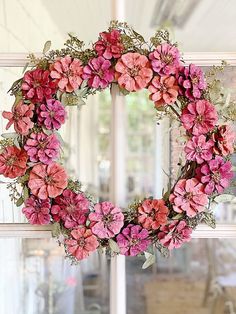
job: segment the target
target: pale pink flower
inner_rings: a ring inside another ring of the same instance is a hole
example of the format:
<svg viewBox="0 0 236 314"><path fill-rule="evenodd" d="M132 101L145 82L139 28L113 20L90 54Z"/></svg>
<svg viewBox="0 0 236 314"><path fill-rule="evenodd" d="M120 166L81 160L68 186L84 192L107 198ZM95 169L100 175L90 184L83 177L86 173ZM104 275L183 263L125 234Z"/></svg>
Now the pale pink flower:
<svg viewBox="0 0 236 314"><path fill-rule="evenodd" d="M50 223L50 200L48 199L42 200L32 195L27 199L25 203L25 207L22 210L23 214L25 215L31 225L32 224L45 225Z"/></svg>
<svg viewBox="0 0 236 314"><path fill-rule="evenodd" d="M0 154L0 174L1 174L6 177L13 179L21 176L24 175L27 169L27 165L26 165L28 157L26 151L22 149L18 149L17 147L13 146L6 146Z"/></svg>
<svg viewBox="0 0 236 314"><path fill-rule="evenodd" d="M128 226L124 228L120 234L116 237L117 243L120 249L120 253L123 255L129 256L135 256L145 251L151 243L151 239L150 241L149 236L148 230L143 228L139 225L129 224Z"/></svg>
<svg viewBox="0 0 236 314"><path fill-rule="evenodd" d="M214 129L215 126L218 120L218 117L217 112L215 106L206 100L199 100L194 103L190 103L183 109L181 117L181 121L183 124L184 128L194 135L198 135L205 134Z"/></svg>
<svg viewBox="0 0 236 314"><path fill-rule="evenodd" d="M77 229L74 229L71 233L71 238L65 240L65 243L68 253L73 256L80 260L87 258L91 252L95 251L99 244L96 237L92 234L91 230L86 228L87 227L81 227Z"/></svg>
<svg viewBox="0 0 236 314"><path fill-rule="evenodd" d="M100 238L102 239L105 238L111 238L118 234L123 226L124 222L124 216L120 208L113 205L112 203L108 202L100 202L102 203L97 203L94 208L94 212L90 213L89 215L89 219L91 223L91 228L92 232Z"/></svg>
<svg viewBox="0 0 236 314"><path fill-rule="evenodd" d="M50 99L55 92L56 90L56 82L53 82L49 75L51 73L47 70L43 70L38 68L33 70L25 72L23 79L22 80L22 84L21 88L24 96L25 98L30 100L34 103L40 103L46 99Z"/></svg>
<svg viewBox="0 0 236 314"><path fill-rule="evenodd" d="M50 75L55 81L60 90L65 92L70 93L77 90L80 86L83 80L82 79L83 69L82 62L78 59L74 58L73 60L69 55L66 56L62 58L59 58L51 65L50 70Z"/></svg>
<svg viewBox="0 0 236 314"><path fill-rule="evenodd" d="M181 247L183 243L188 242L191 240L191 236L192 230L191 228L187 226L186 222L182 220L183 221L174 221L167 225L163 226L160 228L160 232L158 234L158 238L161 244L166 247L170 250Z"/></svg>
<svg viewBox="0 0 236 314"><path fill-rule="evenodd" d="M184 148L184 150L186 154L186 159L188 160L195 161L199 164L203 163L204 161L208 161L212 159L214 142L211 139L207 141L205 136L203 135L199 135L201 136L193 136L186 144Z"/></svg>
<svg viewBox="0 0 236 314"><path fill-rule="evenodd" d="M155 76L152 80L148 88L148 89L151 93L149 97L152 101L154 101L156 107L159 107L167 104L171 104L175 102L177 100L178 92L178 85L176 84L176 80L174 76Z"/></svg>
<svg viewBox="0 0 236 314"><path fill-rule="evenodd" d="M110 32L102 32L98 35L100 35L100 39L95 43L95 49L98 55L98 56L102 56L106 59L118 58L121 56L122 52L124 49L124 47L121 40L121 35L119 31L117 30L113 30Z"/></svg>
<svg viewBox="0 0 236 314"><path fill-rule="evenodd" d="M66 188L61 195L56 197L53 203L51 210L54 220L58 221L62 221L66 229L67 228L74 228L79 226L85 224L89 210L90 203L86 197L83 193L76 193Z"/></svg>
<svg viewBox="0 0 236 314"><path fill-rule="evenodd" d="M215 159L209 161L196 169L197 179L204 184L205 187L204 192L209 195L210 195L215 192L221 194L219 193L223 193L224 189L228 187L230 183L230 181L233 177L232 165L230 161L224 161L223 157L217 156L216 155Z"/></svg>
<svg viewBox="0 0 236 314"><path fill-rule="evenodd" d="M152 78L153 76L153 71L151 70L149 61L147 57L138 53L129 52L121 56L121 57L116 64L115 67L116 72L115 76L118 81L119 86L131 92L133 91L137 91L141 89L145 88Z"/></svg>
<svg viewBox="0 0 236 314"><path fill-rule="evenodd" d="M179 180L175 186L173 191L169 198L170 201L173 206L173 210L178 213L186 212L187 217L195 217L199 213L205 210L206 206L208 203L208 198L204 191L204 185L195 178L191 179L183 179Z"/></svg>
<svg viewBox="0 0 236 314"><path fill-rule="evenodd" d="M12 107L12 112L9 112L3 111L2 116L10 121L7 124L6 129L9 129L12 124L14 125L14 128L16 132L22 135L28 135L30 129L33 128L34 124L31 119L32 119L34 112L33 113L34 107L34 105L32 104L27 105L22 102L24 101L20 100L16 105Z"/></svg>
<svg viewBox="0 0 236 314"><path fill-rule="evenodd" d="M186 96L188 99L193 100L201 98L202 92L206 89L207 85L203 72L201 68L193 64L188 65L190 66L184 67L184 66L179 69L178 74L178 84L180 88L180 94Z"/></svg>
<svg viewBox="0 0 236 314"><path fill-rule="evenodd" d="M58 100L52 99L50 99L46 101L46 103L40 105L37 110L38 116L38 121L39 125L44 125L47 129L51 130L54 129L58 130L61 126L61 125L65 123L66 116L66 112L64 107Z"/></svg>
<svg viewBox="0 0 236 314"><path fill-rule="evenodd" d="M212 134L212 138L215 144L214 148L213 149L215 154L226 156L227 156L234 153L234 147L236 136L236 135L231 126L227 125L222 125L218 127L216 132Z"/></svg>
<svg viewBox="0 0 236 314"><path fill-rule="evenodd" d="M160 75L166 75L175 74L177 71L180 65L180 54L178 49L174 46L167 43L164 43L158 46L157 46L155 50L149 54L149 59L151 60L151 64L154 72L158 73Z"/></svg>
<svg viewBox="0 0 236 314"><path fill-rule="evenodd" d="M142 202L142 203L138 208L138 221L142 226L143 227L149 230L151 229L155 230L159 228L161 225L166 224L169 211L168 208L165 203L164 200L160 199L147 199Z"/></svg>
<svg viewBox="0 0 236 314"><path fill-rule="evenodd" d="M33 195L37 196L41 199L46 199L49 197L54 198L62 193L62 191L66 188L67 184L67 175L65 169L59 164L54 162L46 166L42 164L35 165L32 169L30 173L28 185Z"/></svg>
<svg viewBox="0 0 236 314"><path fill-rule="evenodd" d="M31 162L37 162L39 161L45 164L48 164L58 158L59 154L60 142L55 134L47 135L45 133L41 132L39 133L31 133L24 146L25 151L26 150Z"/></svg>
<svg viewBox="0 0 236 314"><path fill-rule="evenodd" d="M100 56L101 57L91 59L85 67L84 66L83 73L83 79L84 79L89 81L87 82L88 86L96 89L100 88L103 89L107 88L110 83L114 80L114 70L110 61L105 59L104 57Z"/></svg>

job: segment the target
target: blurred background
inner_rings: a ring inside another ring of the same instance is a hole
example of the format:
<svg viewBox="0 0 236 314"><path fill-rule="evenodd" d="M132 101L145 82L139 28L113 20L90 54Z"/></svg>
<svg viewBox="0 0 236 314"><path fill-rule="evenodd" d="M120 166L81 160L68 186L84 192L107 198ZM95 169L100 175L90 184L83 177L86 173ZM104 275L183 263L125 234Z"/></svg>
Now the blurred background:
<svg viewBox="0 0 236 314"><path fill-rule="evenodd" d="M150 37L158 27L168 27L174 41L178 41L180 50L192 57L197 62L203 58L221 58L222 53L227 53L236 65L236 2L232 0L120 0L116 2L109 0L33 0L0 0L0 65L9 59L8 66L0 66L0 111L11 109L13 99L7 93L13 81L21 76L23 68L16 61L31 52L41 52L44 44L48 40L52 40L52 48L62 48L68 32L73 33L88 44L96 40L99 32L107 29L118 3L124 19L146 38ZM26 223L20 209L13 206L9 199L8 192L2 183L0 192L0 314L110 314L110 261L106 256L95 254L78 266L72 266L63 258L63 251L54 240L47 239L38 233L40 239L16 237L1 238L1 225L10 224L17 230L17 224ZM211 314L236 313L236 239L195 239L189 244L174 253L167 260L157 255L157 264L146 271L141 270L143 258L126 258L126 309L128 314ZM149 102L146 90L125 97L123 111L123 123L125 138L120 149L124 157L125 185L124 203L128 204L133 199L150 195L159 196L168 179L168 175L175 177L175 166L180 154L181 144L176 141L178 134L174 127L170 130L170 121L165 121L158 125L153 104ZM87 189L101 200L106 200L110 198L111 161L111 133L112 105L110 91L106 90L98 95L90 96L81 110L77 108L69 108L69 118L62 131L65 144L65 163L71 176L79 177ZM220 205L216 210L218 223L227 224L236 223L236 203ZM221 77L233 100L236 94L236 67L228 66ZM3 134L6 123L0 118L0 130ZM208 71L209 61L203 69Z"/></svg>

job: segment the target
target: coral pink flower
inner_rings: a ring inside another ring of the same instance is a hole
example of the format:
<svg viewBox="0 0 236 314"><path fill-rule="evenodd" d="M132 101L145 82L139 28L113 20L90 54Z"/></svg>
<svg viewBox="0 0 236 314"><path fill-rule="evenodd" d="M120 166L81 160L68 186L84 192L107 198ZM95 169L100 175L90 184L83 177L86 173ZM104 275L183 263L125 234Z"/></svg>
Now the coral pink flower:
<svg viewBox="0 0 236 314"><path fill-rule="evenodd" d="M88 86L94 88L98 88L105 89L114 79L114 71L112 67L111 62L100 56L101 57L91 59L88 63L89 64L85 66L83 70L83 79L88 80Z"/></svg>
<svg viewBox="0 0 236 314"><path fill-rule="evenodd" d="M25 206L22 210L23 214L25 215L28 220L30 224L34 224L45 225L50 223L50 203L49 199L42 200L32 195L26 201Z"/></svg>
<svg viewBox="0 0 236 314"><path fill-rule="evenodd" d="M12 124L14 124L14 128L16 132L22 135L26 135L28 134L30 129L33 128L34 125L31 119L33 116L34 105L32 104L27 105L22 102L24 101L20 101L12 108L12 112L9 112L3 111L2 115L4 118L9 120L8 125L7 123L6 129L9 129Z"/></svg>
<svg viewBox="0 0 236 314"><path fill-rule="evenodd" d="M150 67L149 61L147 57L138 53L129 52L121 56L121 57L118 61L115 66L116 74L116 78L118 81L119 86L131 92L133 91L137 91L141 89L145 88L152 78L153 77L153 73Z"/></svg>
<svg viewBox="0 0 236 314"><path fill-rule="evenodd" d="M66 112L64 107L58 100L52 99L48 99L45 104L41 104L37 111L38 115L38 122L40 125L44 125L47 129L51 130L54 129L58 130L61 126L61 125L65 123L66 116Z"/></svg>
<svg viewBox="0 0 236 314"><path fill-rule="evenodd" d="M60 143L56 135L54 134L49 135L49 136L42 132L38 133L31 133L24 146L25 151L26 150L31 162L37 162L39 161L45 164L48 164L58 158L59 154Z"/></svg>
<svg viewBox="0 0 236 314"><path fill-rule="evenodd" d="M69 55L66 56L62 58L59 58L51 65L50 70L51 70L50 74L51 78L55 79L55 81L60 90L65 92L70 93L78 89L81 84L83 80L82 79L83 70L82 63L79 59L74 58L73 60Z"/></svg>
<svg viewBox="0 0 236 314"><path fill-rule="evenodd" d="M170 201L173 205L173 210L179 213L186 212L187 217L193 217L204 210L208 202L208 198L204 191L204 185L194 178L190 179L182 179L178 181L174 188L173 192L169 198Z"/></svg>
<svg viewBox="0 0 236 314"><path fill-rule="evenodd" d="M234 145L236 137L236 135L231 126L227 125L222 125L217 128L217 132L215 133L213 133L212 138L215 143L215 145L213 149L215 154L222 154L223 156L227 156L234 153Z"/></svg>
<svg viewBox="0 0 236 314"><path fill-rule="evenodd" d="M178 87L176 84L176 79L172 76L166 76L158 77L160 76L155 76L151 82L151 83L148 88L148 89L151 93L152 94L148 97L153 101L154 101L156 107L162 106L166 104L170 104L175 102L177 100L178 92Z"/></svg>
<svg viewBox="0 0 236 314"><path fill-rule="evenodd" d="M44 99L48 99L53 97L51 96L55 93L56 87L56 82L51 81L49 74L51 73L47 70L37 69L35 69L31 71L27 71L24 75L21 88L24 96L25 96L25 98L30 100L34 103L41 103Z"/></svg>
<svg viewBox="0 0 236 314"><path fill-rule="evenodd" d="M74 228L79 226L85 224L89 210L90 203L83 193L76 193L66 188L61 195L56 197L53 203L52 209L51 210L54 220L59 221L63 221L65 228Z"/></svg>
<svg viewBox="0 0 236 314"><path fill-rule="evenodd" d="M215 192L219 193L223 193L224 189L228 187L230 183L230 181L233 177L232 165L230 161L225 162L223 158L219 156L216 156L214 160L211 160L207 163L205 163L201 166L196 169L197 179L204 184L205 187L204 192L209 195L210 195Z"/></svg>
<svg viewBox="0 0 236 314"><path fill-rule="evenodd" d="M138 221L142 226L148 230L152 229L154 230L158 229L161 225L166 224L169 211L167 206L166 206L164 201L161 198L160 200L156 199L147 199L143 201L141 205L138 209Z"/></svg>
<svg viewBox="0 0 236 314"><path fill-rule="evenodd" d="M124 222L124 216L120 208L119 207L115 207L112 203L108 202L100 202L102 203L97 203L94 208L94 212L90 213L89 215L89 219L91 222L91 228L92 232L100 238L102 239L105 238L111 238L118 234L123 226Z"/></svg>
<svg viewBox="0 0 236 314"><path fill-rule="evenodd" d="M100 35L100 39L95 43L95 49L98 55L98 56L102 56L106 59L118 58L121 56L122 52L124 49L124 47L121 40L121 35L119 31L117 30L113 30L110 32L102 32L98 35Z"/></svg>
<svg viewBox="0 0 236 314"><path fill-rule="evenodd" d="M181 117L181 120L185 129L192 133L194 135L198 135L205 134L210 131L213 130L216 124L218 119L217 112L214 105L209 102L205 100L198 100L198 101L194 103L190 103L183 109Z"/></svg>
<svg viewBox="0 0 236 314"><path fill-rule="evenodd" d="M86 228L87 227L81 227L77 229L76 229L71 232L71 238L66 240L65 241L65 245L66 243L68 253L80 260L87 258L91 252L95 251L99 244L96 237L92 234L91 230Z"/></svg>
<svg viewBox="0 0 236 314"><path fill-rule="evenodd" d="M167 43L160 44L162 45L157 46L156 50L155 50L149 54L149 59L151 60L151 64L154 72L158 73L160 75L166 75L175 74L177 71L180 65L180 54L178 49L174 46Z"/></svg>
<svg viewBox="0 0 236 314"><path fill-rule="evenodd" d="M123 229L121 233L117 236L117 243L120 249L120 253L127 256L129 255L131 256L135 256L145 251L152 241L148 238L149 236L148 230L143 228L138 225L130 224L125 228Z"/></svg>
<svg viewBox="0 0 236 314"><path fill-rule="evenodd" d="M214 142L211 140L206 141L206 137L203 135L199 135L201 136L194 136L189 140L184 148L184 150L186 154L186 159L188 160L195 161L199 164L203 163L204 161L208 161L212 159Z"/></svg>
<svg viewBox="0 0 236 314"><path fill-rule="evenodd" d="M27 167L26 165L28 157L26 152L22 149L18 149L17 147L13 146L7 146L0 154L0 174L1 174L6 177L13 179L14 178L19 177L25 174Z"/></svg>
<svg viewBox="0 0 236 314"><path fill-rule="evenodd" d="M193 64L191 64L187 67L181 67L178 73L178 84L180 87L180 94L186 96L188 99L193 100L198 99L201 97L203 90L205 90L207 86L205 78L201 68Z"/></svg>
<svg viewBox="0 0 236 314"><path fill-rule="evenodd" d="M62 166L54 162L48 165L37 164L33 167L30 173L28 185L31 190L32 194L33 194L43 200L47 199L49 197L54 198L62 193L62 191L66 188L67 184L67 176L66 172Z"/></svg>
<svg viewBox="0 0 236 314"><path fill-rule="evenodd" d="M191 240L191 236L192 230L190 227L188 227L185 221L174 221L168 225L162 226L159 233L158 232L158 237L161 244L166 247L170 250L181 247L182 244Z"/></svg>

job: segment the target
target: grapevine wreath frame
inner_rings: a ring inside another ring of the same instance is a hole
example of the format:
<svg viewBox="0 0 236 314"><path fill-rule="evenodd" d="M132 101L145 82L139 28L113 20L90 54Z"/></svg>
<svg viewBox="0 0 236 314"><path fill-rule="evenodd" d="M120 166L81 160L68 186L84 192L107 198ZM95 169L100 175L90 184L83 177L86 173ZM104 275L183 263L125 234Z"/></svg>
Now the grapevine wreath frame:
<svg viewBox="0 0 236 314"><path fill-rule="evenodd" d="M229 123L232 118L232 112L218 108L219 98L224 102L224 95L220 82L216 77L217 73L223 70L225 64L219 67L213 67L206 76L200 67L193 64L186 66L175 43L171 42L168 31L158 30L148 43L142 36L126 23L112 21L108 30L100 33L97 41L89 48L84 48L84 43L71 34L62 50L50 50L50 41L45 43L42 57L36 58L33 54L29 55L29 62L24 69L23 77L14 82L10 90L15 99L11 112L4 111L2 116L8 120L6 130L13 124L15 133L4 133L0 142L0 174L13 180L8 184L11 199L19 206L24 205L22 210L30 224L53 224L53 234L65 248L65 255L75 262L88 257L91 252L102 249L111 255L119 254L135 256L141 254L146 256L145 268L154 262L153 248L157 248L164 255L174 248L178 248L184 243L190 241L192 231L202 220L214 228L215 220L212 207L219 202L232 199L233 195L223 194L233 176L230 155L234 153L235 135ZM168 116L181 131L184 147L185 159L180 161L178 175L173 184L170 180L167 191L163 191L161 200L150 197L132 202L125 210L109 202L96 202L82 187L80 181L69 178L62 164L61 148L63 144L57 131L66 120L66 106L81 106L89 95L111 87L111 84L117 84L124 95L144 89L148 90L155 107L158 120Z"/></svg>

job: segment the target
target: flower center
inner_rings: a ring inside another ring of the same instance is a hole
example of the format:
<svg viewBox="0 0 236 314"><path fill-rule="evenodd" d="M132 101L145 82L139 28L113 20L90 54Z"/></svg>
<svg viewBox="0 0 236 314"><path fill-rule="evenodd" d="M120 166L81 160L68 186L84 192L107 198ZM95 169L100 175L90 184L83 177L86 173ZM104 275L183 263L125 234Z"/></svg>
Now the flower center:
<svg viewBox="0 0 236 314"><path fill-rule="evenodd" d="M14 156L10 157L10 158L6 160L6 164L7 166L11 166L16 162L17 158Z"/></svg>
<svg viewBox="0 0 236 314"><path fill-rule="evenodd" d="M32 83L33 87L34 88L36 88L42 85L37 81L36 80Z"/></svg>
<svg viewBox="0 0 236 314"><path fill-rule="evenodd" d="M199 83L199 78L197 76L193 76L191 79L193 84L194 84L194 85Z"/></svg>
<svg viewBox="0 0 236 314"><path fill-rule="evenodd" d="M138 239L132 238L129 243L131 247L132 246L135 246L139 244L140 240Z"/></svg>
<svg viewBox="0 0 236 314"><path fill-rule="evenodd" d="M195 148L195 152L197 153L201 153L202 152L202 148L198 146Z"/></svg>
<svg viewBox="0 0 236 314"><path fill-rule="evenodd" d="M203 116L202 115L198 115L196 118L196 122L200 123L203 122Z"/></svg>
<svg viewBox="0 0 236 314"><path fill-rule="evenodd" d="M81 237L77 242L80 247L84 247L85 245L85 238L83 237Z"/></svg>
<svg viewBox="0 0 236 314"><path fill-rule="evenodd" d="M103 223L106 225L107 225L113 221L113 215L111 214L107 214L109 215L104 215L102 219Z"/></svg>
<svg viewBox="0 0 236 314"><path fill-rule="evenodd" d="M215 171L211 176L213 181L216 183L219 183L221 179L221 175L220 175L219 171Z"/></svg>
<svg viewBox="0 0 236 314"><path fill-rule="evenodd" d="M139 70L139 67L135 66L131 69L129 69L129 73L131 77L135 77L138 76L140 68Z"/></svg>
<svg viewBox="0 0 236 314"><path fill-rule="evenodd" d="M55 114L55 112L53 111L49 111L49 114L50 118L53 118Z"/></svg>
<svg viewBox="0 0 236 314"><path fill-rule="evenodd" d="M170 54L163 54L161 55L161 59L165 64L169 64L173 62L173 56Z"/></svg>
<svg viewBox="0 0 236 314"><path fill-rule="evenodd" d="M75 210L75 205L73 204L69 204L66 209L68 212L74 212Z"/></svg>
<svg viewBox="0 0 236 314"><path fill-rule="evenodd" d="M192 192L188 192L185 194L185 198L188 200L191 200L193 196L193 193Z"/></svg>
<svg viewBox="0 0 236 314"><path fill-rule="evenodd" d="M38 142L38 146L40 149L44 149L46 147L47 143L46 139L44 142L43 140Z"/></svg>
<svg viewBox="0 0 236 314"><path fill-rule="evenodd" d="M50 176L46 176L45 179L45 183L49 185L53 185L54 183L54 181L52 177Z"/></svg>
<svg viewBox="0 0 236 314"><path fill-rule="evenodd" d="M162 92L166 92L168 89L165 84L161 84L160 87L160 91Z"/></svg>

